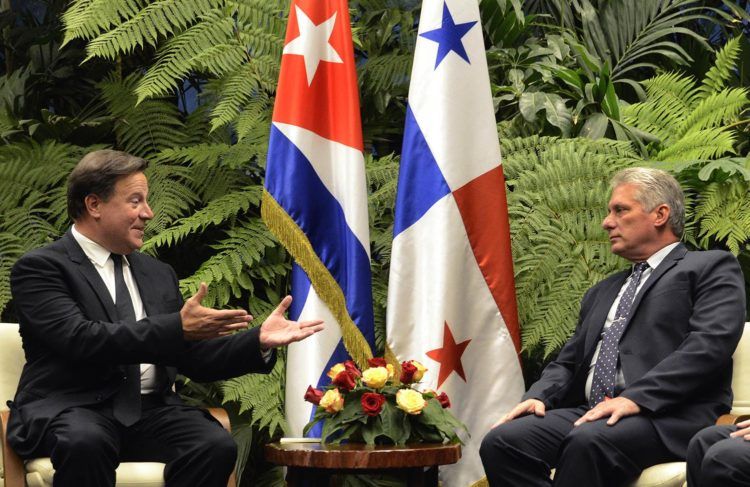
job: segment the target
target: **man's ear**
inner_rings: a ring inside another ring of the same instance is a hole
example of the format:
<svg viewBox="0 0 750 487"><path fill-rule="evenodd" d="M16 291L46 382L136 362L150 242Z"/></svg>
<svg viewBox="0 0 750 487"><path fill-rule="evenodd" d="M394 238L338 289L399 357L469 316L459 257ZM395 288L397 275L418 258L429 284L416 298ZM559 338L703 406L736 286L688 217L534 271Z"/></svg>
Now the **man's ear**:
<svg viewBox="0 0 750 487"><path fill-rule="evenodd" d="M84 202L86 210L86 213L95 219L99 219L101 216L101 212L100 208L103 201L98 195L94 194L89 194L84 198Z"/></svg>
<svg viewBox="0 0 750 487"><path fill-rule="evenodd" d="M653 212L655 216L654 223L655 227L662 227L667 225L669 218L671 214L671 210L669 206L665 204L661 204L654 209Z"/></svg>

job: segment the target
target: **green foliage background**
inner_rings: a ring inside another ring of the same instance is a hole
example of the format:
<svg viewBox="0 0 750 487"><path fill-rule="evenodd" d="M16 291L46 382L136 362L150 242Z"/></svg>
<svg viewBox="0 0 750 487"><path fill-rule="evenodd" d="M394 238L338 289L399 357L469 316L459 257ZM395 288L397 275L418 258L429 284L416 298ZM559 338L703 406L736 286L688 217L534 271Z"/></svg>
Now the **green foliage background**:
<svg viewBox="0 0 750 487"><path fill-rule="evenodd" d="M70 225L64 209L64 179L83 153L110 146L150 159L151 204L157 216L149 225L144 250L175 266L184 295L192 295L201 281L209 283L208 305L247 307L259 323L288 290L289 257L259 220L259 206L271 116L289 3L260 0L5 0L0 13L2 60L0 83L0 308L4 320L15 320L8 282L9 269L19 256L60 236ZM668 169L682 181L688 196L687 244L695 248L726 248L738 255L746 276L750 276L750 236L748 103L749 55L748 0L482 0L480 4L507 183L526 378L532 381L573 330L579 298L589 286L627 263L612 255L600 223L605 213L609 176L623 166L646 165ZM353 0L349 2L358 67L368 176L377 346L382 349L393 215L401 138L420 4L418 0ZM280 471L262 462L262 444L283 435L286 425L283 417L284 353L268 376L246 376L215 384L184 383L182 393L196 403L222 405L230 410L240 451L239 474L243 485L280 485Z"/></svg>

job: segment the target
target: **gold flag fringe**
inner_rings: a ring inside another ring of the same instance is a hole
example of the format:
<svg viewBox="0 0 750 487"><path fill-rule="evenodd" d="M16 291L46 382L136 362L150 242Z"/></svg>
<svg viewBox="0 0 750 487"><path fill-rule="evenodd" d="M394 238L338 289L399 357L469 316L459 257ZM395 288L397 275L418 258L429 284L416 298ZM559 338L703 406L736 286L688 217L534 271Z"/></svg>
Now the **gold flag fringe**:
<svg viewBox="0 0 750 487"><path fill-rule="evenodd" d="M263 221L306 273L310 280L314 289L332 313L340 325L344 346L362 371L368 367L367 359L372 358L372 352L368 343L349 315L343 291L313 249L308 238L270 193L264 190L262 199L261 214Z"/></svg>

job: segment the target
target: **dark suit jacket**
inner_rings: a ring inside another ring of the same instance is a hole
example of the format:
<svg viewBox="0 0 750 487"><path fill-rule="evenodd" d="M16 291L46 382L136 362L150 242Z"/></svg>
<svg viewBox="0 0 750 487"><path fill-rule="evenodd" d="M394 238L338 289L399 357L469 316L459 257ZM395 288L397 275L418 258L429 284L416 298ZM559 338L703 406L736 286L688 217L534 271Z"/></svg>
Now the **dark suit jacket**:
<svg viewBox="0 0 750 487"><path fill-rule="evenodd" d="M266 364L260 353L258 328L226 337L194 342L184 341L179 312L183 303L174 269L147 255L135 252L127 256L148 317L137 322L117 322L115 306L105 285L97 271L69 231L58 241L24 255L13 267L11 275L11 290L18 314L26 361L14 401L10 402L9 441L20 456L28 456L38 445L50 420L66 408L97 404L110 398L124 383L124 364L154 363L166 366L169 379L161 392L168 404L181 404L181 400L171 389L178 371L197 381L214 381L253 372L270 372L276 356Z"/></svg>
<svg viewBox="0 0 750 487"><path fill-rule="evenodd" d="M640 406L643 414L653 419L653 423L662 440L671 452L684 458L689 440L699 429L713 424L719 415L729 411L731 404L732 355L742 333L745 316L745 294L743 277L737 261L730 253L719 251L690 252L680 243L653 272L635 298L627 327L619 343L621 369L625 380L625 387L621 394ZM533 384L524 397L541 399L548 408L573 407L585 404L584 390L590 364L607 315L630 270L609 277L591 288L583 298L577 328L556 359L545 368L539 381Z"/></svg>

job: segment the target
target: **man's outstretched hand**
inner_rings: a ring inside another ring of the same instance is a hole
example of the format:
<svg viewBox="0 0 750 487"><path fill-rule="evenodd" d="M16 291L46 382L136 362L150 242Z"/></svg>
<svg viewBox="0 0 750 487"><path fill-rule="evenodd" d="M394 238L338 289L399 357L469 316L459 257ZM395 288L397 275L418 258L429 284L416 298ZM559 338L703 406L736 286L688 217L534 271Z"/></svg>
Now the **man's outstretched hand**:
<svg viewBox="0 0 750 487"><path fill-rule="evenodd" d="M291 304L292 300L292 296L286 296L277 307L264 322L261 327L259 337L261 348L265 350L276 347L285 345L302 340L322 330L324 325L322 320L296 321L287 320L284 315Z"/></svg>
<svg viewBox="0 0 750 487"><path fill-rule="evenodd" d="M207 292L207 287L206 283L201 283L198 292L187 300L180 311L184 338L193 341L213 338L225 335L239 329L247 328L248 323L254 318L243 309L233 310L218 310L202 306L201 302Z"/></svg>

